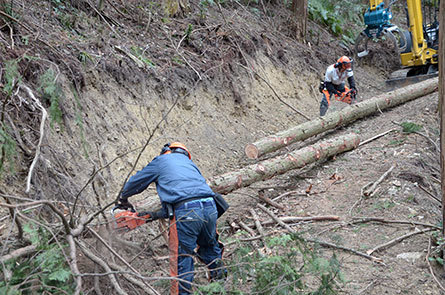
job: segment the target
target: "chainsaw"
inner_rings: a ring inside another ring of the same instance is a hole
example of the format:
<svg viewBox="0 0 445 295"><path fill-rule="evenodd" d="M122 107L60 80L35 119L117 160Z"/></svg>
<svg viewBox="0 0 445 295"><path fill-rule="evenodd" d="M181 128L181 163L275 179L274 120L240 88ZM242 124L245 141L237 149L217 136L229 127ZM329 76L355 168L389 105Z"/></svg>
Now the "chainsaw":
<svg viewBox="0 0 445 295"><path fill-rule="evenodd" d="M127 209L122 210L122 208L118 205L111 208L111 214L113 218L113 229L118 231L127 232L133 230L138 227L146 223L147 222L152 220L151 216L148 214L138 217L139 213L135 211L134 207ZM118 208L120 210L117 213Z"/></svg>

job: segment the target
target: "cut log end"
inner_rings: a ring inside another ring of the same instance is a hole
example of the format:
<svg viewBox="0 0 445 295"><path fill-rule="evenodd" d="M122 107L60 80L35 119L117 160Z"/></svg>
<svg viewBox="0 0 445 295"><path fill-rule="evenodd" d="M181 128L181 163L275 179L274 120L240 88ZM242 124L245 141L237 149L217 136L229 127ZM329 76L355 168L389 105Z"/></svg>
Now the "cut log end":
<svg viewBox="0 0 445 295"><path fill-rule="evenodd" d="M257 159L259 154L258 148L253 144L247 144L245 148L245 152L246 156L250 159Z"/></svg>

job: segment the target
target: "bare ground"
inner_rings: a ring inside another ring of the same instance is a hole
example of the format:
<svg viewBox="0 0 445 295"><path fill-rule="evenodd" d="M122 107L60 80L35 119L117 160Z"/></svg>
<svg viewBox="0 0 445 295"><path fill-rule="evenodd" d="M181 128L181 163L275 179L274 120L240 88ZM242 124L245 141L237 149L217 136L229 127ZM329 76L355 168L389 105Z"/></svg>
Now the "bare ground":
<svg viewBox="0 0 445 295"><path fill-rule="evenodd" d="M35 200L46 199L56 200L68 206L80 195L80 208L75 214L77 218L114 200L131 168L140 169L157 154L164 142L182 140L190 149L194 160L207 178L254 163L244 157L243 149L246 144L306 121L303 117L292 110L289 103L311 119L317 117L320 98L317 87L326 67L339 56L349 53L339 46L327 46L338 41L321 27L311 22L309 41L303 44L294 41L288 14L284 13L271 20L254 18L243 6L210 10L207 19L180 17L164 22L158 10L140 10L134 0L128 7L112 2L120 9L127 8L124 19L112 6L106 6L105 13L123 25L116 29L121 37L117 40L109 26L85 7L72 21L73 30L69 31L60 26L61 19L41 1L36 1L20 21L35 30L41 40L25 44L23 38L17 38L12 48L8 30L2 30L2 62L29 54L42 56L42 60L22 59L18 65L26 81L35 91L38 87L37 76L53 63L57 65L65 94L63 128L50 128L47 123L41 159L35 171L31 193L24 194L25 180L37 146L40 114L23 101L29 101L22 89L5 104L22 137L22 150L16 159L17 173L2 179L2 195L26 196ZM256 205L260 193L272 198L288 193L278 201L286 210L273 210L279 216L338 215L339 222L306 222L291 225L304 237L316 239L365 253L391 240L413 231L433 228L440 223L439 178L437 94L433 94L278 151L274 155L343 133L356 132L364 140L393 128L392 132L352 151L234 192L226 196L231 208L219 222L222 240L227 242L241 233L232 226L240 220L251 223L249 209L253 207L262 219L269 219ZM444 271L432 260L433 277L426 259L430 238L437 242L431 231L412 236L371 254L381 260L377 263L343 250L322 248L323 255L337 254L345 281L339 283L342 294L441 294L435 278L444 285ZM167 275L165 242L157 237L160 229L154 224L121 236L110 235L107 240L138 269L151 276ZM371 55L365 62L356 62L354 70L359 89L359 100L365 100L385 91L384 78L395 65L393 57ZM116 46L134 53L132 45L146 50L146 55L157 67L141 68ZM132 200L140 210L159 205L154 187ZM7 249L14 241L6 211L2 211L2 248ZM106 260L114 256L87 234L84 241ZM364 197L361 192L365 186L376 181L393 166L392 172L380 183L372 196ZM412 122L424 127L418 133L404 133L397 123ZM80 258L80 272L97 272L91 260ZM352 221L365 216L402 221L398 223ZM108 295L114 292L108 280L100 278L102 291ZM197 30L188 41L182 38L190 22ZM235 246L228 244L225 258L230 263ZM165 280L155 285L163 295L166 289ZM334 101L329 111L341 109L344 105ZM17 35L26 35L23 26L15 25ZM204 273L198 272L196 281L205 284ZM121 283L130 292L138 293L123 279ZM92 288L94 281L86 277L85 285ZM95 225L108 221L98 216ZM140 251L140 244L155 251ZM81 93L77 101L72 86ZM85 64L80 60L86 53L89 58ZM409 252L416 258L400 258ZM155 130L145 150L141 149ZM282 230L278 225L266 230ZM157 126L165 114L168 119ZM431 224L427 227L415 223Z"/></svg>

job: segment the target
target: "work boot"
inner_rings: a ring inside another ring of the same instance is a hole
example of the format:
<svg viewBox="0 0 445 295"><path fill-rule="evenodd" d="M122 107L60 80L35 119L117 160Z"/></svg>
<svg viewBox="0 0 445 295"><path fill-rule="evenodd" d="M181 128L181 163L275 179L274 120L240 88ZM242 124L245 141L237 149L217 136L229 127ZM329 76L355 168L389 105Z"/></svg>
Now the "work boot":
<svg viewBox="0 0 445 295"><path fill-rule="evenodd" d="M219 259L214 262L210 271L210 280L216 282L221 282L225 280L227 276L227 270L224 266L223 262Z"/></svg>

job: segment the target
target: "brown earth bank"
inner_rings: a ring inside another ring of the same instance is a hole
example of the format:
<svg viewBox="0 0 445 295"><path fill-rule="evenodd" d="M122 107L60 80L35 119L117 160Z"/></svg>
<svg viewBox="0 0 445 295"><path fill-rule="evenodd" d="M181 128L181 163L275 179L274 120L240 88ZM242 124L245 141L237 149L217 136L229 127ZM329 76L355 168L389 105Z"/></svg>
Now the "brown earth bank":
<svg viewBox="0 0 445 295"><path fill-rule="evenodd" d="M309 20L306 42L296 42L291 12L285 7L268 3L248 5L236 2L209 6L204 10L198 1L191 1L171 17L165 15L165 7L155 2L133 1L105 1L101 10L91 1L13 1L13 13L1 19L0 44L2 75L2 121L17 146L10 162L3 148L0 192L5 202L35 204L28 210L15 210L22 222L39 221L52 231L53 239L65 244L67 240L58 215L38 201L52 201L73 228L114 201L127 177L143 167L158 153L165 142L178 141L185 143L206 179L258 162L245 158L244 146L261 138L318 117L321 97L317 88L326 67L342 55L351 55L350 51L323 27ZM219 221L221 238L226 244L226 263L236 262L236 249L252 246L250 252L268 256L274 249L251 237L258 235L251 209L264 223L271 218L257 204L266 205L278 217L338 216L339 221L297 221L288 224L302 237L334 245L338 248L310 244L321 257L330 258L335 252L342 276L335 277L336 294L442 294L438 283L444 284L444 273L435 260L442 252L437 246L441 208L437 200L440 190L438 95L434 93L337 129L329 131L265 156L257 161L277 156L322 140L353 132L359 135L361 141L390 130L387 134L347 152L230 193L225 196L232 207ZM80 273L104 273L103 267L85 256L84 247L103 260L126 266L117 258L116 253L130 262L132 267L145 276L154 278L168 276L166 246L156 222L122 235L110 234L101 226L111 220L108 206L103 214L94 215L89 227L101 234L117 253L112 252L87 230L74 238L81 241L76 252ZM388 91L383 81L395 66L393 56L381 54L377 63L375 54L353 65L359 91L358 102ZM0 220L2 256L29 244L29 235L22 239L11 218L15 213L2 206ZM84 276L84 294L118 294L115 285L107 277ZM145 192L131 199L139 211L160 205L153 186ZM121 272L117 281L128 294L154 294L149 289L126 280ZM282 237L287 230L273 221L263 227L269 237ZM161 294L168 294L168 280L145 280ZM49 105L58 96L62 122L53 121L54 113ZM47 87L57 89L45 91L41 78L49 69L53 74ZM204 268L198 266L195 283L206 285ZM342 109L346 105L333 101L329 113ZM5 283L11 270L2 266L2 279ZM278 208L264 202L264 197L277 200ZM226 289L237 282L230 271ZM50 113L44 123L42 110L36 100ZM407 129L406 122L421 127L414 132ZM248 282L243 290L246 294L255 293ZM253 234L240 227L240 221L251 227ZM12 66L17 60L17 74L10 76ZM374 185L374 191L365 194Z"/></svg>

